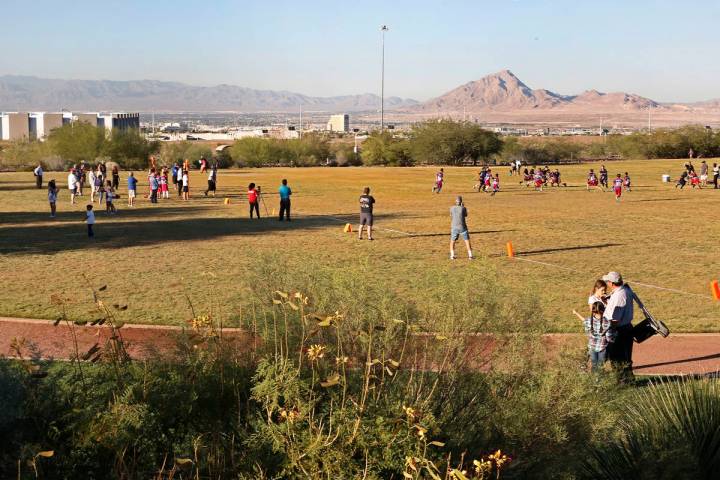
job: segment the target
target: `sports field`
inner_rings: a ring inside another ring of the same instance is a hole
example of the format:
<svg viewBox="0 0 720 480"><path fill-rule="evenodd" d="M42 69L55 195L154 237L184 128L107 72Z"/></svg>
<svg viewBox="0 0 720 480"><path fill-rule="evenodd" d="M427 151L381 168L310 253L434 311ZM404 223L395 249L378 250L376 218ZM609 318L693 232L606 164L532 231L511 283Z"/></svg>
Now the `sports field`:
<svg viewBox="0 0 720 480"><path fill-rule="evenodd" d="M583 308L593 281L609 270L620 270L656 317L665 321L673 332L718 332L720 304L711 298L709 283L720 276L718 207L720 190L676 190L673 183L661 183L661 174L679 175L683 160L609 162L610 174L630 172L634 191L625 193L618 204L611 192L585 191L586 171L600 164L561 166L562 178L568 186L535 192L501 169L501 192L494 196L472 191L478 168L447 168L442 194L430 193L436 168L337 168L220 170L217 198L204 198L205 176L196 171L191 174L191 201L183 202L171 190L171 198L154 205L140 197L134 209L126 207L126 172L122 172L118 215L108 216L97 205L96 239L88 240L83 219L88 194L71 207L64 172L45 173L45 182L55 177L61 190L57 218L50 220L46 189L36 190L32 173L0 173L0 316L55 318L59 312L50 295L62 295L72 318L92 320L91 301L85 278L95 285L107 284L118 304L129 304L125 319L141 323L181 324L190 317L187 298L199 309L212 304L230 319L247 303L247 274L269 255L288 260L288 264L317 264L352 273L361 263L370 283L381 276L410 299L424 295L421 287L413 282L419 273L432 272L452 283L458 269L476 270L479 283L489 271L498 276L509 291L530 292L537 298L538 312L550 318L555 332L581 331L571 309ZM293 220L290 224L271 218L249 221L244 192L251 181L262 185L268 211L278 210L277 186L286 177L293 190ZM469 211L468 223L477 261L468 261L459 242L457 261L448 260L449 208L460 193ZM359 193L369 185L375 200L376 241L358 241L355 234L342 233L348 220L356 229ZM513 241L517 259L505 258L505 244ZM141 173L139 194L148 189Z"/></svg>

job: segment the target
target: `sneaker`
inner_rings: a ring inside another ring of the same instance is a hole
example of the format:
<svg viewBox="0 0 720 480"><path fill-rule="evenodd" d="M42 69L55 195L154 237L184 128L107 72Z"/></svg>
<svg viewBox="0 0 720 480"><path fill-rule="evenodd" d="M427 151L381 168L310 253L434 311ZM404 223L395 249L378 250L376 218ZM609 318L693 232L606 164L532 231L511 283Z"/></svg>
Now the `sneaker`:
<svg viewBox="0 0 720 480"><path fill-rule="evenodd" d="M371 241L372 241L375 239L371 237L369 238L367 239Z"/></svg>
<svg viewBox="0 0 720 480"><path fill-rule="evenodd" d="M450 260L454 260L457 258L453 255L451 255L450 258Z"/></svg>

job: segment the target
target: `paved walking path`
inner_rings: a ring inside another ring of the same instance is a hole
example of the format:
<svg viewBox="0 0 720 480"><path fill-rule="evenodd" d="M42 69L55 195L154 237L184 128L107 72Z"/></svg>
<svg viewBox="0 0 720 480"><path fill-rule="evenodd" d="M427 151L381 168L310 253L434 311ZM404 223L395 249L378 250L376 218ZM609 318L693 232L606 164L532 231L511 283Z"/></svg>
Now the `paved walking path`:
<svg viewBox="0 0 720 480"><path fill-rule="evenodd" d="M637 375L661 374L670 375L687 374L698 375L720 372L720 333L708 334L672 334L667 338L653 337L641 344L635 344L634 355L634 368ZM0 317L0 356L15 356L12 344L14 339L25 339L24 356L36 355L43 358L68 359L74 354L73 330L64 323L54 326L52 321ZM121 332L131 358L138 359L147 358L158 352L173 352L176 347L175 337L183 330L179 327L127 324L122 327ZM110 329L106 327L80 326L74 329L79 352L84 353L97 343L103 345L110 335ZM583 334L547 334L546 338L550 351L557 351L564 347L583 348L586 340ZM251 349L253 342L253 336L239 329L224 329L223 334L237 342L239 349Z"/></svg>

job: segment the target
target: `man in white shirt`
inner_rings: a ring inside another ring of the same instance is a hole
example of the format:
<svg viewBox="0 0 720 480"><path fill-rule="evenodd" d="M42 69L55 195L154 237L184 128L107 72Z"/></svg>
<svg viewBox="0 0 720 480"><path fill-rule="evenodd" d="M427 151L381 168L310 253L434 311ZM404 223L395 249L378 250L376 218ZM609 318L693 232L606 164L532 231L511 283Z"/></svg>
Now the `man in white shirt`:
<svg viewBox="0 0 720 480"><path fill-rule="evenodd" d="M634 294L628 285L624 284L622 277L618 272L610 272L601 279L606 282L607 288L610 294L604 313L604 318L610 320L617 333L615 341L607 346L608 358L621 374L621 380L630 380L632 376L633 327L632 322L634 313L633 308Z"/></svg>
<svg viewBox="0 0 720 480"><path fill-rule="evenodd" d="M41 165L39 164L33 171L36 178L36 185L38 189L42 188L43 176L43 170Z"/></svg>
<svg viewBox="0 0 720 480"><path fill-rule="evenodd" d="M68 176L67 183L68 181L68 188L70 195L71 200L71 204L75 204L75 198L77 187L77 178L74 171L72 169Z"/></svg>

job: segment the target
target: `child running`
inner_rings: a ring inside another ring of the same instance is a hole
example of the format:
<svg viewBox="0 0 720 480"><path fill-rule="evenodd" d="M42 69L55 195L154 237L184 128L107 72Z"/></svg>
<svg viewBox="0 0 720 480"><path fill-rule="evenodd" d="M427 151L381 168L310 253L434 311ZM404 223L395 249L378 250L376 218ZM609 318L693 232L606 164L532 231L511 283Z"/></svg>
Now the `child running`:
<svg viewBox="0 0 720 480"><path fill-rule="evenodd" d="M631 191L631 180L629 175L628 172L625 172L623 183L626 191L629 192Z"/></svg>
<svg viewBox="0 0 720 480"><path fill-rule="evenodd" d="M433 189L431 190L435 193L439 194L441 191L443 185L444 175L444 169L442 168L436 173L436 177Z"/></svg>
<svg viewBox="0 0 720 480"><path fill-rule="evenodd" d="M574 310L572 311L579 319L583 321L585 333L588 335L588 351L591 363L591 368L592 372L596 373L600 371L607 358L607 346L615 341L615 330L612 328L610 320L603 318L603 314L605 310L605 305L601 302L596 302L592 305L591 314L588 318L584 317Z"/></svg>
<svg viewBox="0 0 720 480"><path fill-rule="evenodd" d="M491 185L492 191L491 196L494 196L500 189L499 178L499 174L496 174L493 178Z"/></svg>
<svg viewBox="0 0 720 480"><path fill-rule="evenodd" d="M50 218L55 218L56 214L56 207L57 197L59 190L56 186L55 179L48 181L48 199L51 211Z"/></svg>
<svg viewBox="0 0 720 480"><path fill-rule="evenodd" d="M621 198L623 185L623 180L620 173L618 173L615 178L613 184L613 188L615 195L616 201L619 202Z"/></svg>

